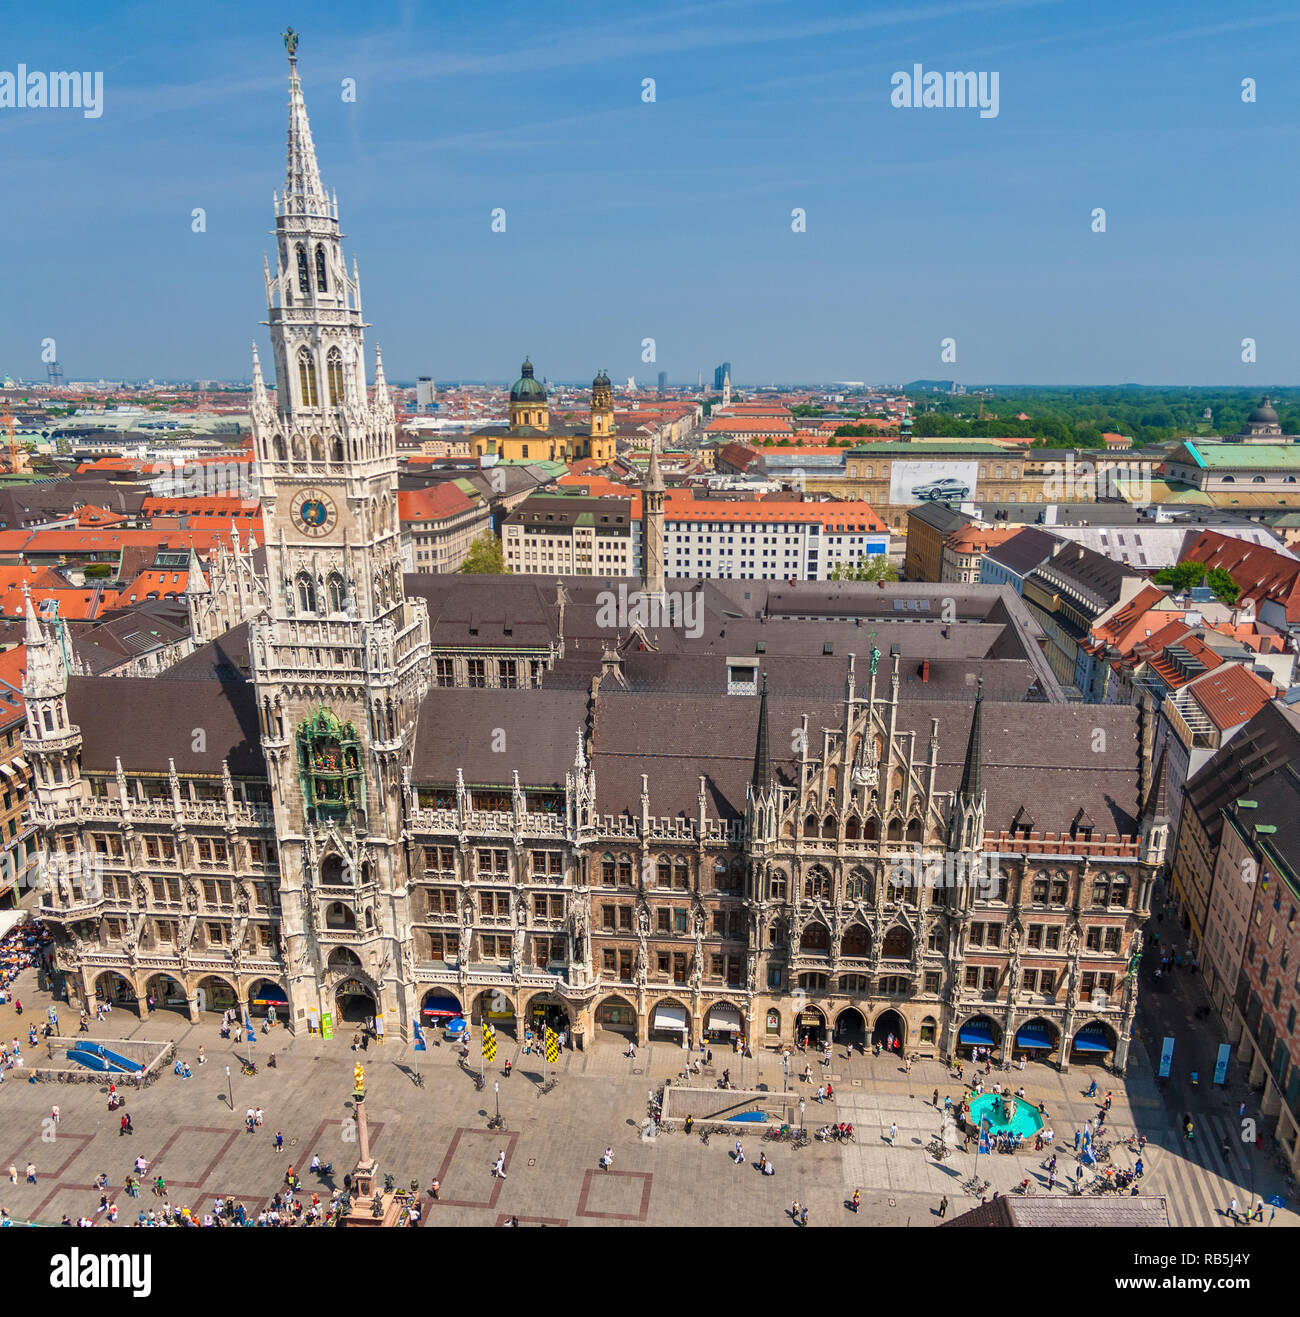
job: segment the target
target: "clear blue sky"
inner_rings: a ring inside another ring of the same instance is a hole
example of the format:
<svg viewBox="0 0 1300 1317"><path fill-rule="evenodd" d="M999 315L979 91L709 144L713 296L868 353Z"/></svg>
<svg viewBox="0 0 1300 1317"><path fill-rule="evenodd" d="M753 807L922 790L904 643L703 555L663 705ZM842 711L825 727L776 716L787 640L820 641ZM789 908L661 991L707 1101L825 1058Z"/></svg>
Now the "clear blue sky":
<svg viewBox="0 0 1300 1317"><path fill-rule="evenodd" d="M70 3L9 7L0 69L102 70L104 114L0 109L4 313L0 318L0 371L41 378L40 339L53 335L68 377L247 377L250 340L265 343L261 256L270 249L271 191L283 185L287 89L282 27L301 30L300 66L324 180L338 192L348 254L359 258L367 316L393 378L511 378L526 351L551 379L668 375L684 381L728 358L738 382L955 378L964 382L1296 384L1300 347L1297 262L1300 10L1286 0L1252 4L1022 0L528 4L443 0L439 4ZM891 107L890 75L919 61L925 69L998 71L1001 113ZM957 339L957 364L940 362L940 339ZM1240 341L1258 340L1258 364L1242 364ZM507 233L490 232L490 211L506 207ZM1258 102L1242 104L1242 78L1257 79ZM807 233L791 233L792 208L807 209ZM207 233L190 232L195 206L207 209ZM1096 206L1107 209L1107 233L1089 230ZM657 340L657 362L641 362L642 338ZM357 103L343 103L341 79L356 79ZM657 102L641 101L645 77L657 79Z"/></svg>

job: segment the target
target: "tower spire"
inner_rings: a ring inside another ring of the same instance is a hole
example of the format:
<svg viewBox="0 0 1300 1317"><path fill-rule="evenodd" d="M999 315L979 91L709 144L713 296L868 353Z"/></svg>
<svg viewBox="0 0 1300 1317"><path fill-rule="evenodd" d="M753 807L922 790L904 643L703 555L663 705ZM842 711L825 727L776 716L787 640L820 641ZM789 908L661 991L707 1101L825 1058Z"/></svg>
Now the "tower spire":
<svg viewBox="0 0 1300 1317"><path fill-rule="evenodd" d="M765 670L760 695L760 704L752 783L755 793L767 790L771 784L772 772L770 752L767 675Z"/></svg>
<svg viewBox="0 0 1300 1317"><path fill-rule="evenodd" d="M978 678L977 683L977 693L959 795L972 805L977 802L982 793L982 707L983 695L982 690L983 678Z"/></svg>
<svg viewBox="0 0 1300 1317"><path fill-rule="evenodd" d="M325 217L329 215L329 201L321 180L307 112L298 75L296 54L299 37L290 27L284 35L290 66L289 88L290 92L289 109L287 172L283 203L285 214L315 215Z"/></svg>

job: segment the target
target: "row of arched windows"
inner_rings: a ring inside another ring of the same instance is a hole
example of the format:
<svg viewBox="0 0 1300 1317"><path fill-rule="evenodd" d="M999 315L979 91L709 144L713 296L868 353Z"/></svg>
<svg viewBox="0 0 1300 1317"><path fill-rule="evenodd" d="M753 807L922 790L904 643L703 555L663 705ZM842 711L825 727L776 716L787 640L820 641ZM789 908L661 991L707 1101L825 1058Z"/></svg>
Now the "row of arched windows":
<svg viewBox="0 0 1300 1317"><path fill-rule="evenodd" d="M896 817L889 820L885 835L886 840L919 843L923 840L923 825L920 819L914 817L904 825L902 820ZM804 821L803 835L805 839L834 839L837 835L837 821L834 815L828 815L819 821L815 815L809 814ZM870 818L860 823L857 818L851 817L845 821L845 840L858 840L875 841L881 839L877 820Z"/></svg>
<svg viewBox="0 0 1300 1317"><path fill-rule="evenodd" d="M308 254L304 244L299 243L296 247L298 285L300 293L307 295L310 291L310 276ZM328 285L326 270L326 258L323 244L317 244L315 251L315 269L317 289L321 292L328 292Z"/></svg>
<svg viewBox="0 0 1300 1317"><path fill-rule="evenodd" d="M296 578L296 586L299 609L300 613L315 614L319 613L316 583L308 571L300 571ZM345 611L346 588L342 577L338 572L331 572L325 582L326 597L329 613L341 613Z"/></svg>

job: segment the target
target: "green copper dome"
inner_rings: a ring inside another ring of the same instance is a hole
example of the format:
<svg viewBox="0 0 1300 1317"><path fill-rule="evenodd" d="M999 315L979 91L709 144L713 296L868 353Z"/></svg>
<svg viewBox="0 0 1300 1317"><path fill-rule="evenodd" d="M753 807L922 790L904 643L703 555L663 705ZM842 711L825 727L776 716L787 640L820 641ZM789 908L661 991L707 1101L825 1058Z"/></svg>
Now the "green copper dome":
<svg viewBox="0 0 1300 1317"><path fill-rule="evenodd" d="M510 395L510 402L544 402L547 397L546 390L534 377L534 369L530 360L525 359L521 369L521 376L512 387Z"/></svg>

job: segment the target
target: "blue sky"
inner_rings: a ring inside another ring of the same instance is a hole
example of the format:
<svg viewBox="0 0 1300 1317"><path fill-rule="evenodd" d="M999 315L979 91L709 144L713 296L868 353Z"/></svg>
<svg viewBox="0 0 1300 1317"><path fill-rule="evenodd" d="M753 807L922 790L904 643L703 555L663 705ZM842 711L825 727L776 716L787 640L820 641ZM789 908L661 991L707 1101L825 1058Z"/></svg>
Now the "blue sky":
<svg viewBox="0 0 1300 1317"><path fill-rule="evenodd" d="M551 379L668 375L683 382L729 358L737 382L954 378L969 383L1295 384L1300 353L1296 251L1300 10L1283 0L1253 4L1027 0L525 4L447 0L436 4L70 3L10 8L0 69L102 70L105 112L0 109L5 314L0 317L0 370L41 379L40 340L53 336L68 377L246 377L252 337L265 344L261 254L270 250L271 192L283 184L287 86L282 27L301 30L300 66L323 176L338 193L347 251L359 258L367 316L392 378L509 378L526 352ZM998 71L1001 112L893 108L890 75L920 62L926 70ZM1258 362L1242 364L1242 338L1256 339ZM940 362L943 338L956 339L956 364ZM506 233L491 232L492 208L506 208ZM1091 232L1092 208L1105 207L1107 232ZM191 232L191 209L202 206L208 231ZM806 209L807 232L791 232L793 208ZM1257 82L1257 103L1241 102L1244 77ZM342 79L356 79L356 103L342 101ZM656 102L642 102L642 79L656 79ZM644 338L655 339L657 361L641 361Z"/></svg>

